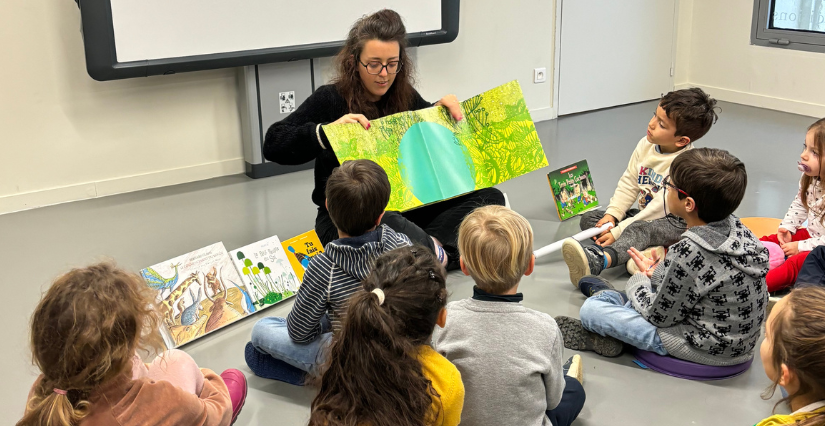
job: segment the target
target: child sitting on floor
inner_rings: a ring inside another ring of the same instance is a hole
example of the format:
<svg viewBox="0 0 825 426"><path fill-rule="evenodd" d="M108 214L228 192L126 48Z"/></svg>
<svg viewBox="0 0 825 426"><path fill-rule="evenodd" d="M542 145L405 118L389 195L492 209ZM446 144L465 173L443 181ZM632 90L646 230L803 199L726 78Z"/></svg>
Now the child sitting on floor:
<svg viewBox="0 0 825 426"><path fill-rule="evenodd" d="M665 217L662 193L662 180L668 173L674 159L691 148L691 144L702 137L709 131L717 116L714 110L717 101L698 88L691 88L674 91L664 95L647 127L647 135L639 141L622 176L606 210L596 210L584 213L579 224L582 230L599 227L608 222L613 223L614 227L594 238L597 244L584 246L574 239L567 239L563 244L562 253L569 270L571 283L576 286L584 275L598 275L605 269L632 263L626 251L632 247L642 250L657 246L659 253L664 254L662 246L667 247L680 239L684 226L673 226L680 221L676 216ZM630 208L638 202L639 209Z"/></svg>
<svg viewBox="0 0 825 426"><path fill-rule="evenodd" d="M31 340L33 360L42 372L30 391L24 416L16 426L65 425L111 425L190 424L197 418L200 425L229 425L235 421L246 396L246 379L239 370L227 370L219 376L207 369L198 369L195 361L184 352L176 350L165 352L148 365L142 363L135 351L141 349L151 352L162 348L163 343L157 329L160 320L154 306L155 294L138 275L125 272L106 262L70 271L56 280L35 309L31 322Z"/></svg>
<svg viewBox="0 0 825 426"><path fill-rule="evenodd" d="M825 190L822 185L822 178L825 174L825 170L822 166L821 156L825 153L825 119L820 119L809 127L798 166L802 174L798 192L778 229L777 234L766 236L760 239L780 245L787 259L783 264L769 272L766 277L768 292L775 292L793 285L802 266L811 250L825 243L825 202L823 198ZM809 222L807 228L800 227L805 221Z"/></svg>
<svg viewBox="0 0 825 426"><path fill-rule="evenodd" d="M765 337L761 346L761 356L765 373L773 383L770 389L763 396L768 399L773 396L777 386L782 386L787 392L788 396L782 400L788 402L793 413L789 415L773 415L755 426L794 425L819 426L825 425L825 309L825 289L818 287L802 287L794 290L775 305L770 314L766 326Z"/></svg>
<svg viewBox="0 0 825 426"><path fill-rule="evenodd" d="M428 346L435 326L443 327L446 320L445 306L447 297L444 269L428 249L420 245L396 249L378 257L371 273L364 281L362 290L352 296L341 330L333 338L328 359L318 380L319 393L312 402L309 426L366 425L421 426L427 425L456 426L461 420L464 392L461 376L455 366Z"/></svg>
<svg viewBox="0 0 825 426"><path fill-rule="evenodd" d="M293 308L287 318L271 317L260 319L252 330L251 342L246 345L245 356L247 364L256 375L299 385L303 384L306 372L312 372L322 361L322 349L327 347L332 336L331 331L339 329L350 296L361 287L361 282L369 274L372 263L381 253L412 244L406 235L397 233L385 225L379 225L390 197L391 187L385 171L375 162L368 160L349 160L333 171L326 183L326 204L331 218L338 230L339 238L327 244L324 252L314 256L305 274Z"/></svg>
<svg viewBox="0 0 825 426"><path fill-rule="evenodd" d="M741 364L751 359L760 335L768 297L763 283L768 267L768 252L749 230L732 214L740 203L746 188L747 176L744 164L725 150L700 148L685 152L674 160L670 176L663 180L667 210L685 220L687 228L679 242L671 246L663 260L646 258L637 249L630 249L640 271L628 281L626 295L617 291L605 280L594 277L583 278L580 289L588 297L580 311L581 320L565 317L555 318L564 336L565 347L578 350L593 350L604 356L617 356L622 352L623 342L641 349L705 365L724 366Z"/></svg>
<svg viewBox="0 0 825 426"><path fill-rule="evenodd" d="M471 425L570 425L577 417L585 402L585 393L581 383L582 377L581 358L577 355L563 367L562 336L556 323L551 316L525 307L518 289L521 278L532 273L536 261L532 251L533 235L529 222L516 212L502 206L486 206L474 210L461 222L458 240L461 270L472 277L476 284L473 297L450 303L447 308L448 323L443 329L436 329L433 340L434 348L455 364L461 373L466 389L464 423Z"/></svg>

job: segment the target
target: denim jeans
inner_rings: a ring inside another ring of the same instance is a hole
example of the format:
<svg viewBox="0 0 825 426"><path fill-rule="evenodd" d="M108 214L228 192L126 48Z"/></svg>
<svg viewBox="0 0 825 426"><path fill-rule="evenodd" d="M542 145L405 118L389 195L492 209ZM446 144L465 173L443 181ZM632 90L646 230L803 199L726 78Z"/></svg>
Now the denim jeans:
<svg viewBox="0 0 825 426"><path fill-rule="evenodd" d="M632 307L631 302L624 303L622 296L615 290L604 290L587 299L582 306L580 312L580 318L585 329L603 336L609 336L640 349L653 352L663 356L668 355L657 332L658 328L646 320Z"/></svg>
<svg viewBox="0 0 825 426"><path fill-rule="evenodd" d="M325 350L330 344L332 337L332 332L325 332L311 342L303 344L293 342L289 336L286 319L279 317L269 317L259 320L253 327L251 340L255 348L306 372L311 372L319 365L323 363L325 355ZM324 330L329 330L329 323L322 322Z"/></svg>

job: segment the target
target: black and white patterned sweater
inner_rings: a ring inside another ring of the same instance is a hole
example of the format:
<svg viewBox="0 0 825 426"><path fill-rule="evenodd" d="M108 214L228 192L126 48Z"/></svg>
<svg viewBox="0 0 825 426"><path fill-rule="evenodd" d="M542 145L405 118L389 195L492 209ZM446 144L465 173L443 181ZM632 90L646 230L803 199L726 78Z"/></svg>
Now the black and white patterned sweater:
<svg viewBox="0 0 825 426"><path fill-rule="evenodd" d="M638 272L628 281L627 292L633 306L645 319L659 328L658 333L668 353L677 358L706 365L722 366L739 364L752 359L765 317L768 298L765 281L769 259L767 250L735 216L731 215L724 220L690 228L682 235L682 239L670 247L665 259L655 270L652 278Z"/></svg>

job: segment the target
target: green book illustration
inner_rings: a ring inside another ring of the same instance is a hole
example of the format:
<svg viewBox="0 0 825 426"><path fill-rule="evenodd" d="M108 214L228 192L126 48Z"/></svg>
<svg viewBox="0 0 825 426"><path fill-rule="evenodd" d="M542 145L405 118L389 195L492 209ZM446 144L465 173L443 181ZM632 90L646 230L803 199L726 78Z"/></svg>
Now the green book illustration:
<svg viewBox="0 0 825 426"><path fill-rule="evenodd" d="M564 220L597 208L599 204L589 167L586 160L583 160L550 172L547 176L560 220Z"/></svg>
<svg viewBox="0 0 825 426"><path fill-rule="evenodd" d="M490 187L548 165L547 160L517 81L513 81L461 102L464 120L455 123L444 106L399 113L372 121L369 131L357 123L322 126L340 162L357 159L369 159L380 165L387 172L393 191L386 210L405 211L465 194L475 190Z"/></svg>

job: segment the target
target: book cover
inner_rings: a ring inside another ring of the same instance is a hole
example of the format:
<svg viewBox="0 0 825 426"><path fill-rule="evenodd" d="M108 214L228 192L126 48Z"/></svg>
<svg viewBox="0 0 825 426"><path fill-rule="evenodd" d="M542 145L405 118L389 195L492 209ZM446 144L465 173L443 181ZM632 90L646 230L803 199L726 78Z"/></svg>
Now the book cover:
<svg viewBox="0 0 825 426"><path fill-rule="evenodd" d="M560 220L564 220L597 208L599 204L589 167L586 160L583 160L550 172L547 176Z"/></svg>
<svg viewBox="0 0 825 426"><path fill-rule="evenodd" d="M255 307L248 290L238 274L222 242L208 246L141 270L140 274L151 288L157 291L157 298L162 318L161 332L168 348L176 348L244 317L255 311Z"/></svg>
<svg viewBox="0 0 825 426"><path fill-rule="evenodd" d="M251 297L256 310L262 309L278 303L292 296L297 293L300 283L282 246L281 242L276 235L231 251L230 255Z"/></svg>
<svg viewBox="0 0 825 426"><path fill-rule="evenodd" d="M313 256L324 251L323 247L314 229L290 239L283 241L282 246L289 261L299 281L303 282L303 276Z"/></svg>

